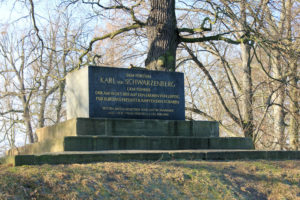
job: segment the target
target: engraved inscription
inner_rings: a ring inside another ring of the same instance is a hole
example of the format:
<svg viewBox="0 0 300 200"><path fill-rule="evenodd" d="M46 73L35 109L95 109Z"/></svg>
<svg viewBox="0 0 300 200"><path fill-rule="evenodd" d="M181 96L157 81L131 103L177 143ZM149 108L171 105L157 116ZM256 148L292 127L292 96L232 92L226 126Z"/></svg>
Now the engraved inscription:
<svg viewBox="0 0 300 200"><path fill-rule="evenodd" d="M90 73L91 79L96 80L96 84L89 88L90 96L90 101L94 106L90 111L94 116L99 117L126 118L157 119L175 119L179 120L184 119L184 107L183 74L179 73L145 71L124 69L99 67L95 68L94 68L97 72Z"/></svg>

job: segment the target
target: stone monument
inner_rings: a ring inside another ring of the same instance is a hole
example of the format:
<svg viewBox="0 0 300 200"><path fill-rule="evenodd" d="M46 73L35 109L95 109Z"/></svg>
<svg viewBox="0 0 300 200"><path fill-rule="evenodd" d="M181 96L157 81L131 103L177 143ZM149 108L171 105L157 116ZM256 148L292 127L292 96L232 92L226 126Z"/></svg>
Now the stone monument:
<svg viewBox="0 0 300 200"><path fill-rule="evenodd" d="M199 152L200 150L227 149L253 149L253 144L250 138L223 138L219 137L218 123L210 121L185 121L184 78L183 73L154 71L106 67L89 66L67 75L66 81L67 113L67 121L37 130L38 142L20 148L8 150L7 155L14 156L15 165L51 163L75 163L137 159L157 159L163 155L169 158L176 155L184 159L185 153L178 150L196 151L190 152L199 159L208 159L207 152Z"/></svg>
<svg viewBox="0 0 300 200"><path fill-rule="evenodd" d="M78 117L91 118L110 118L133 119L151 119L174 120L185 120L184 81L183 73L141 70L105 67L90 66L69 74L66 79L67 86L66 90L67 104L67 118L70 119Z"/></svg>

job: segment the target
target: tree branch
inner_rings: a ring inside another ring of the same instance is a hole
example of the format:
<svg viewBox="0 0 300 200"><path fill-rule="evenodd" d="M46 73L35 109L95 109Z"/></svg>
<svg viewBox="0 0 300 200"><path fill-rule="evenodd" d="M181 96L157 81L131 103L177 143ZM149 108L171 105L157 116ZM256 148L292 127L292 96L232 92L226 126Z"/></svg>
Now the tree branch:
<svg viewBox="0 0 300 200"><path fill-rule="evenodd" d="M196 33L200 33L206 31L211 31L211 28L206 28L203 27L199 28L179 28L177 29L179 33L185 32L193 34Z"/></svg>
<svg viewBox="0 0 300 200"><path fill-rule="evenodd" d="M137 2L137 3L130 7L130 8L123 5L118 2L119 4L120 5L109 6L105 6L102 4L100 4L100 1L95 2L91 1L85 1L83 0L83 3L86 4L96 5L105 10L115 10L117 9L124 10L130 13L131 16L133 21L138 24L144 25L145 23L137 19L134 12L134 8L135 8L142 4L143 1L144 3L144 0L141 0Z"/></svg>
<svg viewBox="0 0 300 200"><path fill-rule="evenodd" d="M244 41L240 39L238 40L233 40L229 38L224 37L222 36L230 33L232 32L227 32L225 33L219 34L212 36L206 36L198 38L189 38L181 36L178 36L181 38L179 38L181 42L190 43L204 42L209 41L223 41L227 42L231 44L239 44L243 42Z"/></svg>
<svg viewBox="0 0 300 200"><path fill-rule="evenodd" d="M35 16L35 12L34 8L35 9L34 5L33 0L29 0L31 8L31 12L30 12L33 23L34 28L36 32L36 34L38 38L38 40L41 42L42 46L42 50L44 47L44 42L42 38L40 37L39 32L39 28L37 26Z"/></svg>
<svg viewBox="0 0 300 200"><path fill-rule="evenodd" d="M96 37L91 40L89 44L89 47L83 52L79 58L79 62L78 66L82 65L83 61L83 57L87 55L92 49L95 42L109 38L112 39L116 36L122 33L137 29L143 27L143 25L141 24L132 24L132 25L125 27L111 33L109 33L105 35L100 37Z"/></svg>
<svg viewBox="0 0 300 200"><path fill-rule="evenodd" d="M216 84L210 74L204 66L197 58L189 48L185 45L184 46L186 50L187 50L189 54L192 58L193 60L196 64L204 73L212 85L214 89L215 90L223 108L224 108L226 112L234 122L241 126L241 120L234 115L229 109L226 104Z"/></svg>
<svg viewBox="0 0 300 200"><path fill-rule="evenodd" d="M12 109L2 112L0 112L0 116L1 114L2 116L10 113L23 113L23 110L17 110Z"/></svg>

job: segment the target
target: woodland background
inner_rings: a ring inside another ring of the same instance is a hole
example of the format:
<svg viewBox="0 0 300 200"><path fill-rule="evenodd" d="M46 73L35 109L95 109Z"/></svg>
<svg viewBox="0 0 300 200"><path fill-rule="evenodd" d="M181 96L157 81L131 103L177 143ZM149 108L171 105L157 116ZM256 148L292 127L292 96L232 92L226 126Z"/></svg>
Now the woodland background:
<svg viewBox="0 0 300 200"><path fill-rule="evenodd" d="M131 0L60 0L53 1L31 0L0 0L1 17L0 24L0 153L10 148L36 141L35 129L66 120L65 89L65 78L68 73L88 65L98 65L122 67L144 67L157 70L178 71L185 73L186 116L187 120L215 120L219 122L222 136L243 136L252 138L257 149L270 149L295 150L299 149L299 102L300 90L299 86L300 40L300 2L296 0L183 0Z"/></svg>

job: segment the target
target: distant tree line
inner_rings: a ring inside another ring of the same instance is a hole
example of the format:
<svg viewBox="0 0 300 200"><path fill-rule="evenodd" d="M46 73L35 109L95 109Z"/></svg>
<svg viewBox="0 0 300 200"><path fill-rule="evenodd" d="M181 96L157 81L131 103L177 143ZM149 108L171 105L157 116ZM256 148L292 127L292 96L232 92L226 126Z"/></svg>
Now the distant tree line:
<svg viewBox="0 0 300 200"><path fill-rule="evenodd" d="M190 120L214 120L219 122L222 136L243 136L252 138L257 149L299 149L299 86L300 4L297 0L260 0L256 1L232 0L177 1L173 0L113 0L109 1L91 0L63 0L46 6L39 1L23 1L15 0L14 5L23 7L26 15L12 22L2 23L0 40L1 84L0 94L1 118L0 140L5 146L14 147L17 140L31 143L36 140L35 129L57 123L66 119L64 91L65 87L65 76L70 72L90 64L97 65L124 66L134 65L152 70L181 71L185 73L186 117ZM26 27L19 27L20 21L28 23ZM7 1L2 1L2 7L7 6ZM10 11L13 15L16 10L13 6Z"/></svg>

